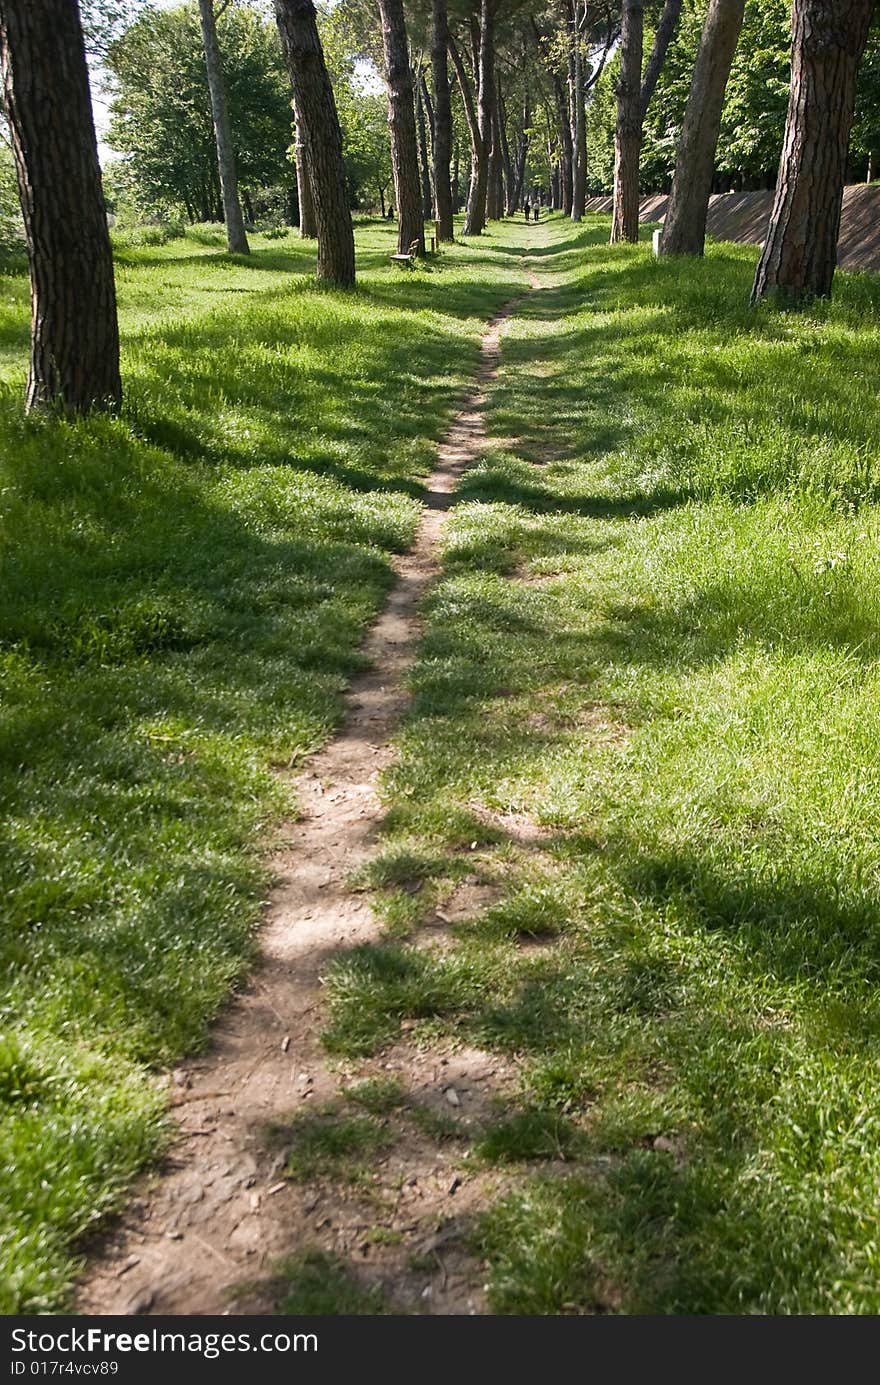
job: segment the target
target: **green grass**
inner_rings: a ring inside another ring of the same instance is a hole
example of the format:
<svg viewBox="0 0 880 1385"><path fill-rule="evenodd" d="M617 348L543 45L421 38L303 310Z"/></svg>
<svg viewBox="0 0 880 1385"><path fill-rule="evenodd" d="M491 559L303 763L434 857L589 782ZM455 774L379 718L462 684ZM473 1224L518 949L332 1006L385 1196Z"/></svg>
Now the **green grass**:
<svg viewBox="0 0 880 1385"><path fill-rule="evenodd" d="M358 665L357 644L391 584L390 561L413 537L422 478L476 360L481 321L522 285L521 268L501 252L496 238L448 250L438 267L404 276L388 262L394 231L368 223L358 229L359 289L350 294L319 291L312 281L314 249L295 240L256 240L250 260L226 256L218 228L202 228L160 247L120 247L117 262L126 403L121 418L69 423L21 419L28 332L28 287L23 277L0 278L0 749L3 1045L0 1049L0 1312L41 1312L65 1306L79 1239L120 1202L133 1173L161 1146L163 1096L153 1074L203 1043L211 1019L247 969L266 883L258 858L272 826L293 804L274 767L289 767L325 740L339 719L343 685Z"/></svg>
<svg viewBox="0 0 880 1385"><path fill-rule="evenodd" d="M553 1166L525 1173L483 1220L475 1245L486 1261L493 1311L505 1313L877 1313L880 1309L878 1178L880 831L880 509L880 283L872 276L839 275L834 300L795 314L747 307L754 249L713 245L702 262L654 262L648 246L608 248L605 217L577 229L551 221L536 260L547 284L505 328L502 372L490 400L489 427L499 441L463 482L448 534L444 580L432 592L399 761L387 776L386 865L372 867L373 884L421 880L387 938L338 962L329 977L328 1047L354 1056L382 1049L413 1018L422 1041L445 1035L516 1057L522 1089L496 1132L479 1132L483 1156L503 1163L549 1155ZM454 948L435 952L406 940L461 875L462 861L506 885L505 900L457 928ZM532 840L505 828L506 814L534 823ZM554 1131L565 1131L564 1164L552 1150Z"/></svg>

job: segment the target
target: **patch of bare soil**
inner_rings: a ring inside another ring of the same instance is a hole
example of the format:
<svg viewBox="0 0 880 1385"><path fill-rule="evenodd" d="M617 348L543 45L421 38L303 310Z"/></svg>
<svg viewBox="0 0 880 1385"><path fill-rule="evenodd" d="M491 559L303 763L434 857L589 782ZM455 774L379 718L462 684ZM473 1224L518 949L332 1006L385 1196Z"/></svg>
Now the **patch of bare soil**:
<svg viewBox="0 0 880 1385"><path fill-rule="evenodd" d="M369 1186L323 1182L301 1187L284 1176L287 1155L276 1134L299 1113L337 1098L341 1075L329 1066L321 1046L321 976L335 956L378 935L367 900L347 883L371 856L381 815L376 779L393 759L392 737L407 703L403 677L415 654L420 600L435 576L443 517L462 471L478 458L485 445L485 389L498 367L501 322L516 305L511 303L487 326L475 385L441 446L414 548L396 562L397 584L365 645L370 669L351 686L343 730L295 779L302 815L288 826L273 864L277 877L262 938L262 959L245 994L234 1002L217 1025L209 1049L174 1075L173 1102L179 1130L164 1166L143 1181L126 1213L108 1234L79 1285L78 1311L85 1314L206 1314L279 1311L278 1264L298 1251L315 1246L344 1255L360 1278L381 1284L389 1302L399 1310L436 1314L484 1312L481 1272L464 1242L474 1214L500 1180L498 1174L470 1174L464 1137L511 1077L497 1058L472 1050L423 1053L414 1041L357 1068L357 1075L393 1074L415 1107L443 1111L459 1124L458 1137L441 1138L401 1115L388 1155L372 1164ZM461 895L451 902L450 919L482 906L479 898Z"/></svg>

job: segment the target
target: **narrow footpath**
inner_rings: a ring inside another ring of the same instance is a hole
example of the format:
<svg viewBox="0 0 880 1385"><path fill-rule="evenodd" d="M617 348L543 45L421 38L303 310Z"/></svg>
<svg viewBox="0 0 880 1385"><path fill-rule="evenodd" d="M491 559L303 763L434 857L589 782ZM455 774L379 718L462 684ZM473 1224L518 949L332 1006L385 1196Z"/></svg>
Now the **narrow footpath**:
<svg viewBox="0 0 880 1385"><path fill-rule="evenodd" d="M413 549L396 562L397 582L364 647L370 670L351 685L343 728L326 748L307 762L294 783L302 815L283 830L283 847L270 863L277 879L262 936L262 959L248 990L229 1007L204 1054L174 1073L174 1114L180 1128L161 1170L146 1177L80 1283L77 1310L84 1314L206 1314L278 1312L285 1293L280 1264L313 1246L380 1271L388 1310L440 1314L485 1312L481 1275L463 1243L469 1215L499 1183L495 1173L461 1179L449 1165L453 1159L426 1127L379 1161L369 1189L316 1189L283 1176L289 1153L283 1130L298 1113L335 1100L341 1079L322 1049L321 977L333 956L379 934L366 897L351 888L352 877L371 857L383 811L376 782L394 758L394 734L409 703L405 683L420 637L419 603L439 572L439 552L446 512L462 472L478 459L485 444L484 408L500 356L501 327L522 299L506 304L485 329L475 383L439 450ZM509 1079L498 1056L467 1049L424 1055L400 1045L377 1062L360 1064L358 1076L392 1076L440 1121L463 1087L470 1093L474 1121ZM413 1259L429 1267L413 1285ZM538 277L528 270L532 291L540 288Z"/></svg>

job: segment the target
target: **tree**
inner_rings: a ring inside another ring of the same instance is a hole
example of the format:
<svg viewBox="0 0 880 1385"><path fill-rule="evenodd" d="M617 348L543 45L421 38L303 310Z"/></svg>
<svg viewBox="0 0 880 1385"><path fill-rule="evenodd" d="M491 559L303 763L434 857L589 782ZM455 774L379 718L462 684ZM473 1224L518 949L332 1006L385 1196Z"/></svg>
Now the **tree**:
<svg viewBox="0 0 880 1385"><path fill-rule="evenodd" d="M624 0L620 79L618 84L615 144L614 200L611 241L637 242L639 219L639 161L645 117L680 16L682 0L666 0L656 32L651 54L642 78L641 73L643 29L641 0Z"/></svg>
<svg viewBox="0 0 880 1385"><path fill-rule="evenodd" d="M354 241L342 152L342 138L333 91L325 62L312 0L275 0L276 18L296 103L297 118L302 127L302 139L313 195L318 245L317 278L345 288L355 283Z"/></svg>
<svg viewBox="0 0 880 1385"><path fill-rule="evenodd" d="M414 102L414 86L409 54L409 45L402 0L379 0L389 108L388 120L390 133L393 174L398 217L398 251L405 254L415 242L419 256L425 254L424 225Z"/></svg>
<svg viewBox="0 0 880 1385"><path fill-rule="evenodd" d="M112 96L108 143L121 154L142 213L184 212L191 221L220 220L222 205L211 104L198 8L189 0L170 10L147 9L107 48L106 65ZM266 23L250 6L234 5L224 12L217 34L223 66L239 183L244 194L280 187L288 196L294 173L287 153L293 139L290 86L274 25Z"/></svg>
<svg viewBox="0 0 880 1385"><path fill-rule="evenodd" d="M227 242L230 253L249 254L249 249L239 195L236 165L221 56L218 44L213 0L199 0L200 17L216 144L218 168L227 234Z"/></svg>
<svg viewBox="0 0 880 1385"><path fill-rule="evenodd" d="M0 0L0 52L5 110L10 127L28 251L32 299L31 359L26 398L27 410L58 409L72 415L119 407L122 397L113 263L99 166L82 28L76 0Z"/></svg>
<svg viewBox="0 0 880 1385"><path fill-rule="evenodd" d="M466 235L480 234L485 226L490 152L493 138L495 37L495 0L480 0L478 76L478 96L477 100L479 141L474 150L475 162L468 200L464 231Z"/></svg>
<svg viewBox="0 0 880 1385"><path fill-rule="evenodd" d="M450 169L452 150L452 115L447 57L449 32L446 0L432 0L431 64L434 89L433 160L435 211L440 241L453 239L453 208Z"/></svg>
<svg viewBox="0 0 880 1385"><path fill-rule="evenodd" d="M639 221L639 154L641 141L640 90L643 44L643 27L644 11L643 0L624 0L621 41L621 58L617 92L617 112L615 138L614 195L611 241L637 241Z"/></svg>
<svg viewBox="0 0 880 1385"><path fill-rule="evenodd" d="M661 255L703 255L706 219L714 169L714 161L727 83L743 20L745 0L710 0L698 51L677 153L674 177L659 247Z"/></svg>
<svg viewBox="0 0 880 1385"><path fill-rule="evenodd" d="M772 216L753 285L752 302L775 292L793 305L808 296L829 296L834 275L846 163L858 68L866 44L874 0L794 0L791 87L782 154Z"/></svg>

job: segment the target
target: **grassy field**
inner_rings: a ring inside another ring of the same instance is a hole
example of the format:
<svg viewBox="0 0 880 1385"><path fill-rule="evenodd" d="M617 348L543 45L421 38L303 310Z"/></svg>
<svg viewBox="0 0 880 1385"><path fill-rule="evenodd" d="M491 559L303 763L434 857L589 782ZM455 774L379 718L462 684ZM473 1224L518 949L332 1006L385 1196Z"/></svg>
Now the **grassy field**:
<svg viewBox="0 0 880 1385"><path fill-rule="evenodd" d="M520 268L492 239L448 252L439 268L405 276L387 261L394 231L369 224L358 231L360 287L353 295L321 292L312 284L313 247L257 237L250 260L229 258L215 227L156 248L120 248L118 274L126 404L122 418L73 424L21 420L21 400L27 356L28 292L24 276L0 278L0 720L2 1037L0 1041L0 1312L52 1310L64 1304L77 1242L118 1202L133 1171L162 1144L163 1093L154 1073L203 1041L208 1024L247 966L265 887L258 849L289 802L273 766L290 766L327 737L340 714L340 690L357 663L359 641L390 583L390 560L412 537L422 476L476 358L480 324L524 280Z"/></svg>
<svg viewBox="0 0 880 1385"><path fill-rule="evenodd" d="M880 588L880 283L874 276L839 276L833 301L794 315L746 306L755 250L715 245L701 263L653 262L648 246L608 248L608 218L591 218L580 229L552 221L534 258L546 285L505 328L503 368L489 403L493 448L463 482L414 678L415 705L386 785L389 807L382 857L371 874L387 934L337 964L329 980L328 1048L351 1057L379 1052L401 1032L426 1045L449 1035L516 1058L521 1076L520 1101L480 1133L458 1131L462 1157L515 1171L514 1189L484 1217L473 1244L486 1263L493 1310L503 1313L877 1313L880 1309L880 1110L876 1078L880 1047ZM424 927L467 875L501 890L501 900L457 928L452 949L424 947Z"/></svg>
<svg viewBox="0 0 880 1385"><path fill-rule="evenodd" d="M700 263L653 262L648 245L608 248L608 218L505 229L446 255L441 271L406 276L388 266L388 228L359 229L360 289L351 296L316 291L297 241L259 242L250 262L229 259L213 232L118 254L127 405L122 419L74 425L20 421L28 319L24 280L0 280L0 490L4 517L0 595L3 1036L0 1045L0 1312L63 1307L78 1241L121 1197L130 1175L163 1141L161 1069L194 1045L247 966L264 887L257 850L288 803L277 775L331 733L362 630L389 587L389 556L412 538L422 477L476 358L480 321L522 286L528 249L544 285L505 326L502 370L489 399L490 451L463 482L412 683L415 699L386 788L389 815L371 883L386 935L337 964L328 977L327 1048L355 1063L405 1032L417 1044L455 1037L515 1059L521 1089L483 1129L448 1123L439 1135L468 1165L503 1167L511 1186L473 1233L497 1313L875 1313L880 1311L879 1100L880 591L880 283L870 276L839 276L834 301L795 315L746 306L755 250L716 245ZM331 1119L317 1113L290 1174L308 1181L332 1154L340 1181L389 1142L405 1108L398 1092L353 1089ZM291 1269L287 1312L381 1312L345 1263L313 1250ZM423 946L433 912L473 875L497 887L498 902L455 928L452 948Z"/></svg>

